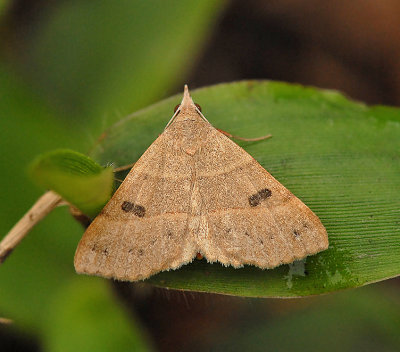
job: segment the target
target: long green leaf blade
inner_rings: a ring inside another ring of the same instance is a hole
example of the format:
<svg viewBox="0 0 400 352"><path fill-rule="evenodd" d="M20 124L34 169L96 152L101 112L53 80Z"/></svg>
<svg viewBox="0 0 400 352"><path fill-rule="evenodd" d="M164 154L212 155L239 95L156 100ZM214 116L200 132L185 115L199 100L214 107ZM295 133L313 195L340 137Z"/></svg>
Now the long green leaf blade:
<svg viewBox="0 0 400 352"><path fill-rule="evenodd" d="M396 276L400 273L400 109L385 107L371 107L348 100L339 93L274 82L245 81L237 83L218 85L191 92L194 100L202 106L204 114L213 125L236 135L251 137L271 133L273 138L265 141L239 143L284 185L307 204L320 218L328 231L330 243L329 250L290 265L284 265L273 270L262 270L249 266L242 269L226 268L218 264L208 264L204 261L197 261L178 270L161 273L149 279L152 284L167 287L247 296L280 297L294 297L323 293L358 286ZM181 95L177 95L125 119L105 132L105 136L95 151L95 157L104 163L111 162L122 165L136 161L162 130L172 113L173 107L180 101Z"/></svg>

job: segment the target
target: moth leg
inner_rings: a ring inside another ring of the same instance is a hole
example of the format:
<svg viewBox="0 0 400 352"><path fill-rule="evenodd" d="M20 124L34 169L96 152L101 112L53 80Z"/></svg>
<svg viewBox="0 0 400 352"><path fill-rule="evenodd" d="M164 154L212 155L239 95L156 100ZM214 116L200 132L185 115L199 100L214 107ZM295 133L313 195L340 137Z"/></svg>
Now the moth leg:
<svg viewBox="0 0 400 352"><path fill-rule="evenodd" d="M136 163L132 163L132 164L125 165L120 167L114 168L114 173L116 173L127 170L131 169L134 165Z"/></svg>
<svg viewBox="0 0 400 352"><path fill-rule="evenodd" d="M267 139L272 137L272 135L270 134L264 136L253 138L246 138L230 134L230 133L223 130L217 128L217 130L226 136L230 138L239 140L252 142L253 141L258 141Z"/></svg>

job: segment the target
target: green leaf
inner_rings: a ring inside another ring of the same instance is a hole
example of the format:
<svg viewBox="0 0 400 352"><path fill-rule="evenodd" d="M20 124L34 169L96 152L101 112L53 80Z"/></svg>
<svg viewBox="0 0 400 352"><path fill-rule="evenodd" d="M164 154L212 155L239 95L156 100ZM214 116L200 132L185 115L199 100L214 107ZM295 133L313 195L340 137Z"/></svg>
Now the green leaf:
<svg viewBox="0 0 400 352"><path fill-rule="evenodd" d="M274 82L245 81L240 83L223 84L198 90L192 92L193 99L202 106L204 114L214 126L240 136L255 137L269 133L273 135L272 139L253 143L245 142L239 143L283 184L308 205L320 218L328 231L330 246L328 250L289 265L283 265L273 270L262 270L251 266L235 269L198 260L175 271L161 273L149 279L151 283L164 287L248 296L273 297L292 297L319 294L362 285L400 275L400 109L385 107L369 107L349 100L339 93ZM106 131L103 139L94 151L94 156L103 163L113 162L117 165L125 165L136 161L163 129L172 114L172 109L182 99L180 94L130 116Z"/></svg>
<svg viewBox="0 0 400 352"><path fill-rule="evenodd" d="M40 185L45 188L53 190L62 196L63 198L89 216L95 216L103 207L109 199L112 193L114 177L112 167L108 167L104 168L85 155L79 153L68 149L60 149L40 155L31 165L30 172L33 179Z"/></svg>

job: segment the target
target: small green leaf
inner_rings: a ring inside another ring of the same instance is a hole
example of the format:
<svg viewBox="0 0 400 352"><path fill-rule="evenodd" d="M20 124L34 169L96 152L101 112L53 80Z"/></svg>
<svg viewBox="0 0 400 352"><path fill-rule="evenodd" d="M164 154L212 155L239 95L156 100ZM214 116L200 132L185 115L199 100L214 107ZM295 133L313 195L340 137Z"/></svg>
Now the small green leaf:
<svg viewBox="0 0 400 352"><path fill-rule="evenodd" d="M41 186L56 192L87 215L94 216L99 212L109 199L112 193L114 177L112 167L103 168L89 157L74 151L65 149L61 149L46 153L38 157L32 164L30 168L30 173L33 179Z"/></svg>
<svg viewBox="0 0 400 352"><path fill-rule="evenodd" d="M191 92L194 100L201 105L205 116L214 126L239 136L254 137L271 133L274 137L266 141L238 143L285 186L301 199L318 215L328 231L330 246L328 250L289 265L283 265L273 270L263 270L250 266L238 269L196 260L178 270L161 273L149 279L152 284L166 287L246 296L279 297L292 297L319 294L362 285L400 275L400 109L385 107L370 107L349 100L339 93L274 82L245 81L237 83L216 85ZM125 165L136 161L163 129L173 112L173 107L182 100L180 94L134 114L107 130L104 138L95 150L95 157L103 163L114 162L118 165Z"/></svg>

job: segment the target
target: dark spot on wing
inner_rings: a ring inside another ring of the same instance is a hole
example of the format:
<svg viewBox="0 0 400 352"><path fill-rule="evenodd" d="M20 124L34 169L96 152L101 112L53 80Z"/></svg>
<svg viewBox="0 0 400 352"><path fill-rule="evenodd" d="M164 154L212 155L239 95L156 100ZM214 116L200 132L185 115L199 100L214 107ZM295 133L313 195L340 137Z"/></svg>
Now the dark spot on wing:
<svg viewBox="0 0 400 352"><path fill-rule="evenodd" d="M138 255L143 255L144 254L144 250L143 249L139 249L138 253L140 254Z"/></svg>
<svg viewBox="0 0 400 352"><path fill-rule="evenodd" d="M143 206L134 204L128 201L124 201L121 206L121 209L125 212L130 212L139 217L144 217L145 215L145 209Z"/></svg>
<svg viewBox="0 0 400 352"><path fill-rule="evenodd" d="M128 253L131 254L133 253L133 249L131 249L133 248L129 249Z"/></svg>
<svg viewBox="0 0 400 352"><path fill-rule="evenodd" d="M250 206L254 207L258 205L259 205L260 201L259 200L258 194L254 194L256 195L253 195L248 198Z"/></svg>
<svg viewBox="0 0 400 352"><path fill-rule="evenodd" d="M300 236L300 232L299 232L296 230L295 229L293 233L295 238L298 238Z"/></svg>
<svg viewBox="0 0 400 352"><path fill-rule="evenodd" d="M126 212L128 212L132 210L134 206L134 204L128 201L124 201L121 206L121 209Z"/></svg>
<svg viewBox="0 0 400 352"><path fill-rule="evenodd" d="M251 237L250 236L248 232L245 232L245 234L247 237Z"/></svg>
<svg viewBox="0 0 400 352"><path fill-rule="evenodd" d="M106 256L108 256L109 252L107 248L106 247L103 251L103 254Z"/></svg>
<svg viewBox="0 0 400 352"><path fill-rule="evenodd" d="M260 204L261 202L261 201L265 200L270 197L271 197L272 193L271 190L265 188L259 191L255 194L251 195L248 199L249 203L251 207L254 207Z"/></svg>
<svg viewBox="0 0 400 352"><path fill-rule="evenodd" d="M145 213L145 209L144 207L139 205L135 205L135 207L132 212L137 216L140 217L144 217Z"/></svg>
<svg viewBox="0 0 400 352"><path fill-rule="evenodd" d="M263 200L264 200L271 196L272 192L268 189L263 189L258 192L258 193L262 201Z"/></svg>

